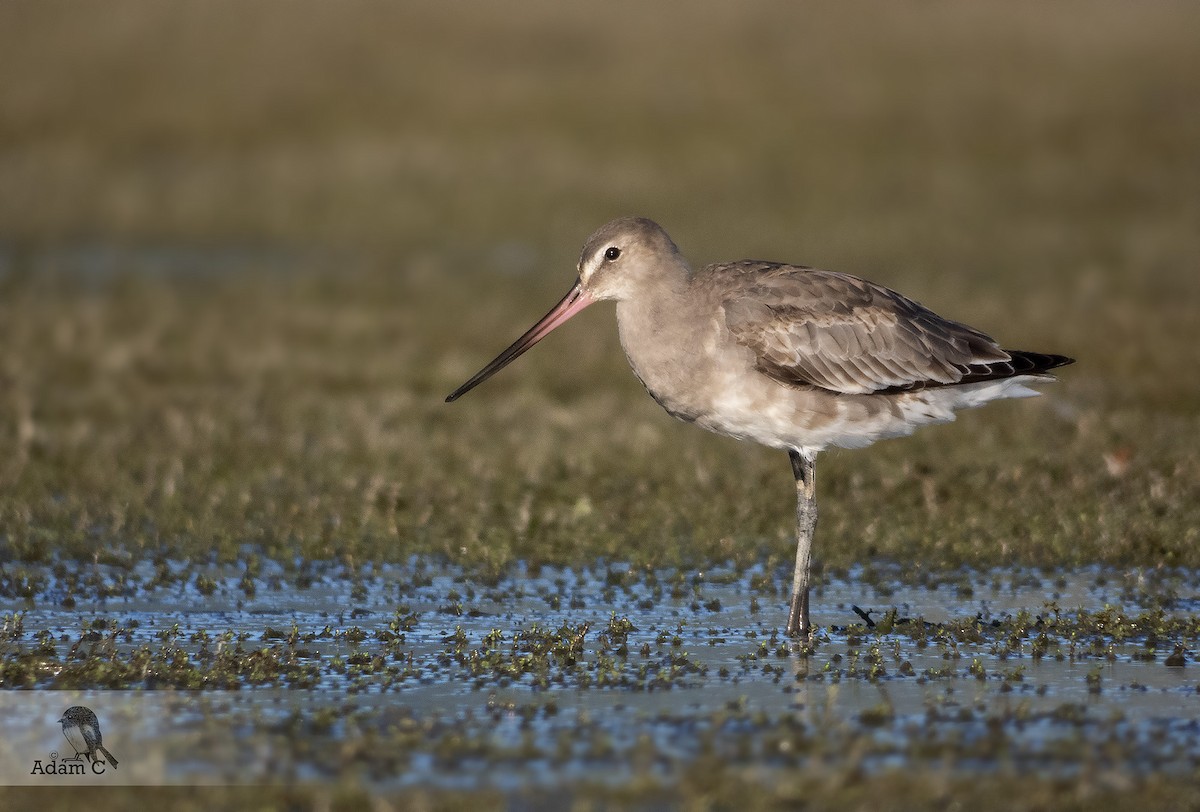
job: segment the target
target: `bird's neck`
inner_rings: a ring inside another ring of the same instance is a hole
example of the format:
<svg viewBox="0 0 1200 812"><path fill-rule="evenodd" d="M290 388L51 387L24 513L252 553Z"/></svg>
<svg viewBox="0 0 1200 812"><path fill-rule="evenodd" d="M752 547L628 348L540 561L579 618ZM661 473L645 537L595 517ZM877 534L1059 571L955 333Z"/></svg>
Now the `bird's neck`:
<svg viewBox="0 0 1200 812"><path fill-rule="evenodd" d="M623 335L626 326L642 331L656 332L674 322L687 309L689 289L692 277L691 270L684 261L659 267L653 274L640 278L629 293L617 301L617 316Z"/></svg>
<svg viewBox="0 0 1200 812"><path fill-rule="evenodd" d="M654 398L672 413L685 411L679 402L682 383L697 370L692 368L702 360L699 350L701 344L700 333L706 320L697 311L695 297L688 294L692 276L684 265L677 274L660 274L649 284L640 287L636 295L617 301L617 319L621 342L633 370Z"/></svg>

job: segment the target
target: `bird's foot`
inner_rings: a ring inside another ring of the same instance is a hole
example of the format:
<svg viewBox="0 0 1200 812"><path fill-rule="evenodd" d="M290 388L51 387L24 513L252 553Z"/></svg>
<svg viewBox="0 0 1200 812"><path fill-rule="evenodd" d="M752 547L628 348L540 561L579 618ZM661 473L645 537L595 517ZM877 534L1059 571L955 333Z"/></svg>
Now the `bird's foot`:
<svg viewBox="0 0 1200 812"><path fill-rule="evenodd" d="M790 617L786 629L786 636L793 638L810 636L811 631L811 626L806 619L802 620Z"/></svg>
<svg viewBox="0 0 1200 812"><path fill-rule="evenodd" d="M793 595L786 630L787 636L793 638L810 638L813 631L809 613L808 589L804 588Z"/></svg>

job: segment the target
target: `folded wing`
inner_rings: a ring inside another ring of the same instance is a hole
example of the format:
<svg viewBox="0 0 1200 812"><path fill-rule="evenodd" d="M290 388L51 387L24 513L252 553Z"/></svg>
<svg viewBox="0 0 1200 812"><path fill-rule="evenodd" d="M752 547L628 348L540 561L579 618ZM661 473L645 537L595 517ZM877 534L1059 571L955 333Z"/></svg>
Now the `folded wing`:
<svg viewBox="0 0 1200 812"><path fill-rule="evenodd" d="M814 386L842 394L888 394L1044 372L1072 361L1061 356L1002 349L991 337L964 324L948 320L899 293L851 275L795 266L756 262L743 262L711 267L704 273L722 277L722 305L727 326L737 342L754 352L759 370L788 385Z"/></svg>

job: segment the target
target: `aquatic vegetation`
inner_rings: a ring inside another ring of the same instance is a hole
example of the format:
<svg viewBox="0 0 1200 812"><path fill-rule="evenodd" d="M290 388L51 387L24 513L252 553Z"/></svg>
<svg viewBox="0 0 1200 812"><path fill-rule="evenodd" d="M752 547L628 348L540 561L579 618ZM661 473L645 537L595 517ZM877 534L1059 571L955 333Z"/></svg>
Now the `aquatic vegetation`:
<svg viewBox="0 0 1200 812"><path fill-rule="evenodd" d="M671 792L723 793L752 773L772 795L826 785L889 788L936 765L957 798L1000 776L1020 772L1029 792L1048 792L1068 770L1086 785L1177 792L1200 765L1200 683L1185 664L1200 644L1200 619L1162 596L1193 590L1200 575L1190 571L1155 572L1134 601L1115 600L1125 591L1115 573L1061 571L1052 583L1025 572L959 572L981 597L1034 609L980 611L958 596L934 621L908 613L907 606L934 604L945 590L874 577L890 601L868 610L845 602L871 588L861 581L828 581L823 597L848 622L823 626L811 651L802 653L751 600L791 577L787 561L774 572L638 572L608 565L575 571L552 568L477 584L462 569L418 560L374 573L324 567L303 594L269 588L274 566L263 561L252 599L233 587L246 577L234 567L201 572L216 588L196 606L199 577L160 579L177 561L132 568L128 582L143 585L118 602L90 595L71 608L41 598L60 594L60 581L79 581L78 564L57 564L28 575L45 586L26 609L5 613L0 629L0 687L190 692L187 718L155 743L167 754L186 747L177 770L237 764L248 782L285 767L338 783L354 775L382 793L438 789L444 799L461 792L566 792L554 775L571 775L572 792L603 798ZM580 605L547 606L544 596L568 584ZM629 609L620 613L599 608L618 581ZM442 609L452 595L469 602L475 612L449 616ZM646 603L640 597L666 583L689 587ZM715 599L729 609L715 614L704 606ZM271 752L269 766L253 754Z"/></svg>

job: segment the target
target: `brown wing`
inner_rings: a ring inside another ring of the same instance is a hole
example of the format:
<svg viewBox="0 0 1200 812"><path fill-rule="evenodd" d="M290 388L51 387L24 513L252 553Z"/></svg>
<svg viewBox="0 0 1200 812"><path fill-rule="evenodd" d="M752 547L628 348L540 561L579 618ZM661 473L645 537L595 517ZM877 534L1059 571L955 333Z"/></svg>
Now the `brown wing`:
<svg viewBox="0 0 1200 812"><path fill-rule="evenodd" d="M736 340L756 353L758 369L779 381L793 385L810 385L845 394L900 392L1036 372L1032 354L1021 353L1018 359L998 346L989 336L965 325L942 318L925 307L885 287L846 274L771 263L744 262L707 268L703 275L718 288L727 326Z"/></svg>

